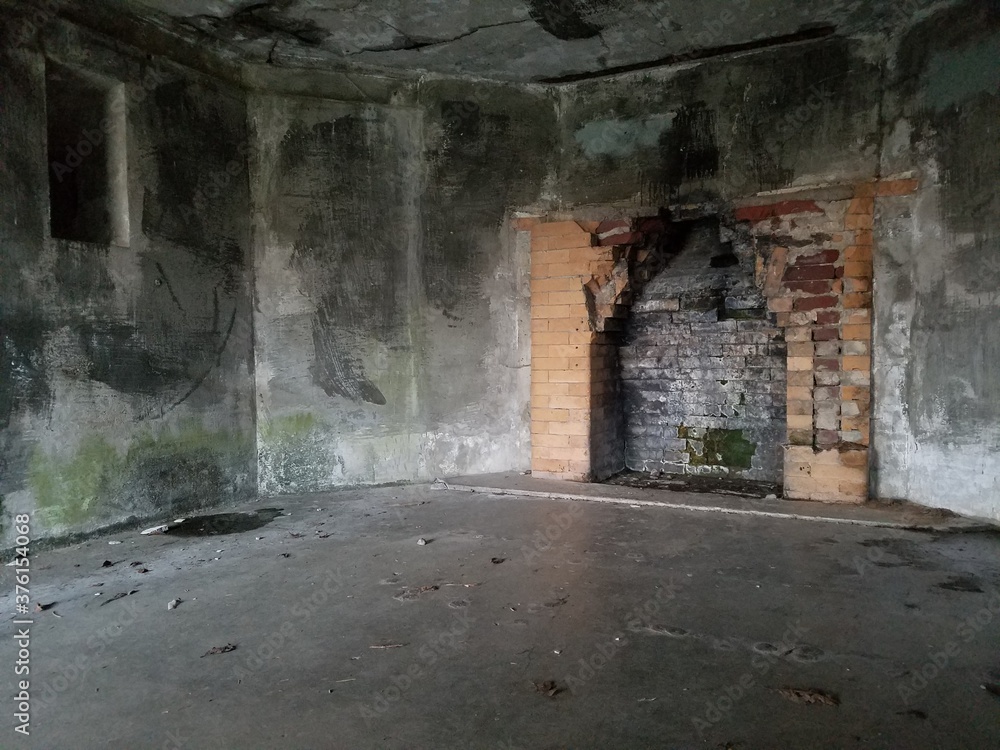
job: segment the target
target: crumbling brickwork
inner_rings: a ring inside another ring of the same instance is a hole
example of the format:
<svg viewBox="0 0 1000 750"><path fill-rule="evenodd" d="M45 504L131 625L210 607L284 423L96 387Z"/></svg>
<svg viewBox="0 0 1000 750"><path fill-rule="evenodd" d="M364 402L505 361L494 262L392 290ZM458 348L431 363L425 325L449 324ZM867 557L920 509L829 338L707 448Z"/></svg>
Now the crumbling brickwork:
<svg viewBox="0 0 1000 750"><path fill-rule="evenodd" d="M871 389L872 264L875 197L915 192L916 181L906 179L804 190L797 195L757 196L735 207L733 220L748 228L753 250L752 283L727 287L710 280L707 290L685 278L657 292L655 280L632 311L633 283L626 278L622 263L627 262L630 276L645 260L643 221L594 222L522 220L521 228L532 230L532 467L535 474L582 480L601 479L628 464L636 469L735 475L783 482L786 497L831 502L862 502L868 498ZM642 419L622 420L623 409L642 409ZM629 338L623 342L624 320L633 315Z"/></svg>
<svg viewBox="0 0 1000 750"><path fill-rule="evenodd" d="M620 357L626 431L626 467L633 470L743 478L781 483L785 430L785 347L783 335L760 289L754 283L752 262L735 256L731 242L722 243L718 221L691 222L670 264L651 281L633 307Z"/></svg>

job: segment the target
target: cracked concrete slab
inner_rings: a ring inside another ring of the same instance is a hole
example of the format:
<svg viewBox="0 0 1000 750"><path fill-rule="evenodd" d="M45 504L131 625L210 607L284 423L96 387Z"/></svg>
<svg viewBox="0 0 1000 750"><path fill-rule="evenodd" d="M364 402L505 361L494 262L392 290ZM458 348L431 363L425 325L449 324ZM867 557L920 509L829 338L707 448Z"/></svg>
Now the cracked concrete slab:
<svg viewBox="0 0 1000 750"><path fill-rule="evenodd" d="M373 68L528 81L597 73L612 69L783 37L826 26L844 35L886 32L903 25L935 3L931 0L912 0L903 7L889 0L813 0L723 1L682 5L661 0L492 0L488 2L416 0L317 2L313 0L184 0L126 0L125 4L134 14L161 25L168 21L177 31L195 31L227 54L247 62L268 62L289 67L360 65Z"/></svg>
<svg viewBox="0 0 1000 750"><path fill-rule="evenodd" d="M281 514L244 531L196 537L140 536L137 530L39 554L32 561L32 594L46 609L32 615L33 732L28 747L341 748L696 748L963 748L1000 744L997 643L1000 632L1000 544L995 535L924 533L512 496L469 495L424 485L281 498ZM0 658L14 662L13 638L0 640Z"/></svg>

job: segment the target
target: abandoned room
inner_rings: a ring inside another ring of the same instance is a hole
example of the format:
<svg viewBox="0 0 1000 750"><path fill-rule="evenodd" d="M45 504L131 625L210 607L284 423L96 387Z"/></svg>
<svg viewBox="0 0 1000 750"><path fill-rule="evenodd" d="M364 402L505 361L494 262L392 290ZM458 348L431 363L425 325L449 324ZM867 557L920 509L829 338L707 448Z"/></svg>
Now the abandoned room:
<svg viewBox="0 0 1000 750"><path fill-rule="evenodd" d="M7 698L0 748L227 750L561 750L589 748L692 750L978 750L1000 746L1000 4L980 0L0 0L0 526L5 634L0 646Z"/></svg>

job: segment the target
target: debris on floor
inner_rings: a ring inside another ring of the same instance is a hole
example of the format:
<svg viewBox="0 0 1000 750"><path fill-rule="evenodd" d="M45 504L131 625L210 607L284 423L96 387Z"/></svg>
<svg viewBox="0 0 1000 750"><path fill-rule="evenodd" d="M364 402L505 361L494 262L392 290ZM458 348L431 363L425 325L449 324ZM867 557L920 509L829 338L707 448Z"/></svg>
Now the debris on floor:
<svg viewBox="0 0 1000 750"><path fill-rule="evenodd" d="M140 532L142 536L143 535L158 535L167 533L170 527L166 524L162 524L152 527L148 528Z"/></svg>
<svg viewBox="0 0 1000 750"><path fill-rule="evenodd" d="M234 651L237 647L236 644L229 643L223 646L218 646L212 648L204 654L200 658L204 658L205 656L222 654Z"/></svg>
<svg viewBox="0 0 1000 750"><path fill-rule="evenodd" d="M492 564L497 565L504 563L506 560L506 558L494 557L490 560Z"/></svg>
<svg viewBox="0 0 1000 750"><path fill-rule="evenodd" d="M369 646L370 649L381 650L395 649L403 647L408 644L400 643L393 643L391 644L378 644Z"/></svg>
<svg viewBox="0 0 1000 750"><path fill-rule="evenodd" d="M564 690L559 687L555 681L551 680L545 680L547 681L533 683L536 690L536 692L544 694L548 697L553 698Z"/></svg>
<svg viewBox="0 0 1000 750"><path fill-rule="evenodd" d="M106 568L114 566L115 563L109 560L105 560L102 564L101 568Z"/></svg>
<svg viewBox="0 0 1000 750"><path fill-rule="evenodd" d="M168 603L167 608L168 610L172 610L177 608L182 601L181 599L173 599Z"/></svg>
<svg viewBox="0 0 1000 750"><path fill-rule="evenodd" d="M43 612L49 610L54 607L56 602L50 602L52 603L44 604L40 603L36 603L35 608L35 612Z"/></svg>
<svg viewBox="0 0 1000 750"><path fill-rule="evenodd" d="M835 695L822 690L812 689L786 688L780 688L776 690L781 696L793 702L814 705L821 705L836 706L840 705L839 697Z"/></svg>
<svg viewBox="0 0 1000 750"><path fill-rule="evenodd" d="M429 542L427 539L423 538L419 538L417 542L418 545L423 546L427 545Z"/></svg>
<svg viewBox="0 0 1000 750"><path fill-rule="evenodd" d="M138 593L138 590L129 590L131 591L118 593L107 600L101 603L102 607L113 602L118 600ZM99 591L95 596L100 595Z"/></svg>

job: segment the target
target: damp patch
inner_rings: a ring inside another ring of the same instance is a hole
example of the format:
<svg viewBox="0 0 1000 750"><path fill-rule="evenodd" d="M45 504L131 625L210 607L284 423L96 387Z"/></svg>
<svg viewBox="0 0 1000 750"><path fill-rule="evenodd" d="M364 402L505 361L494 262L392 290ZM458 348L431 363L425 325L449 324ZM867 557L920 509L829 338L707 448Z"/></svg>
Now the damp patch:
<svg viewBox="0 0 1000 750"><path fill-rule="evenodd" d="M169 535L190 537L222 535L249 532L270 524L274 519L282 514L282 509L272 508L267 508L250 513L221 513L189 518L177 523L169 524L165 533Z"/></svg>

